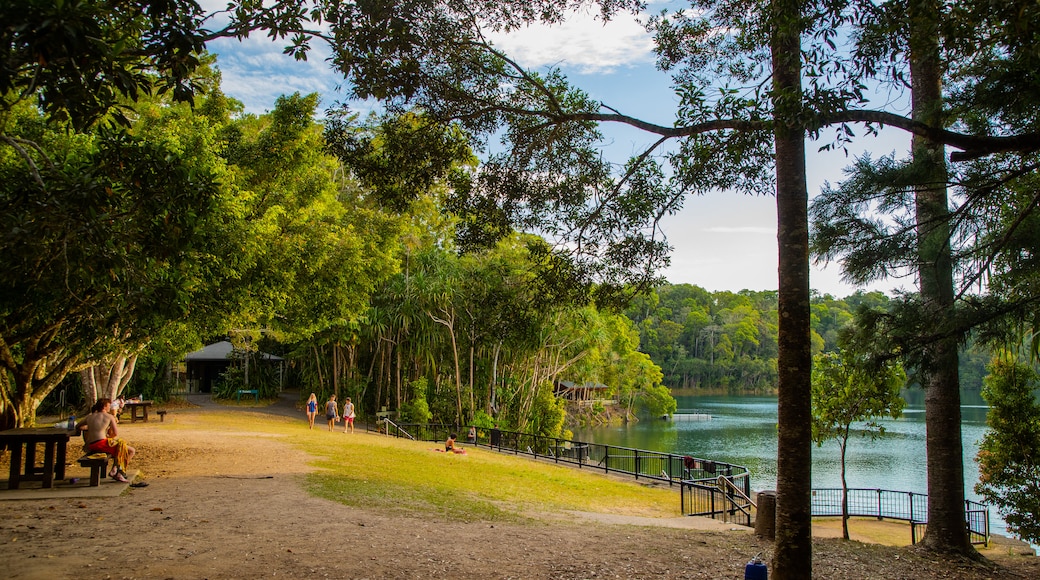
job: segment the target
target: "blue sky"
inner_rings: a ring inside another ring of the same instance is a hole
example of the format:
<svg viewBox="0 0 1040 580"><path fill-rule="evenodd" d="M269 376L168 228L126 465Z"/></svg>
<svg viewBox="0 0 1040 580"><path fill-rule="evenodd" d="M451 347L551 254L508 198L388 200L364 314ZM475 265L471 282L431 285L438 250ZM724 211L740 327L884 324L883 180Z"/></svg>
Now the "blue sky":
<svg viewBox="0 0 1040 580"><path fill-rule="evenodd" d="M672 124L676 100L668 76L655 70L650 38L637 22L626 16L605 26L588 15L577 15L562 26L552 28L536 27L492 38L496 45L525 66L538 70L558 65L571 80L593 97L628 115L667 125ZM664 230L673 249L671 265L664 273L670 282L695 284L710 290L776 290L777 282L776 210L774 197L752 197L732 192L719 192L687 199L682 210L665 221ZM248 113L262 113L272 108L276 97L294 92L322 94L323 107L346 99L342 78L317 52L303 63L281 53L285 43L273 42L261 34L241 42L227 39L212 43L209 48L217 54L225 93L243 102ZM819 144L809 142L807 165L810 198L819 192L825 182L837 183L853 156L868 150L876 157L894 152L901 155L909 149L909 138L896 130L884 130L879 137L860 137L848 157L841 151L818 153ZM621 158L653 141L653 137L630 128L606 127L607 155ZM844 297L858 289L841 281L838 264L811 268L811 287L819 292ZM882 281L865 289L891 292L894 288L913 288L914 280L909 279ZM351 108L364 113L372 105L353 102Z"/></svg>

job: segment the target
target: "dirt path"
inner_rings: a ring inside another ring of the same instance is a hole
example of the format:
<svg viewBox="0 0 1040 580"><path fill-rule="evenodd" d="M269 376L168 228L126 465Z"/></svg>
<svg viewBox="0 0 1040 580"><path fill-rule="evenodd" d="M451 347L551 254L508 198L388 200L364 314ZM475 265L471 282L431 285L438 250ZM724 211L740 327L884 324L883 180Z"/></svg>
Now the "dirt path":
<svg viewBox="0 0 1040 580"><path fill-rule="evenodd" d="M89 577L106 578L463 578L742 578L745 562L759 551L768 556L772 547L746 532L688 517L664 521L623 520L607 514L543 513L532 523L456 522L417 514L406 516L354 508L310 496L302 489L310 458L290 445L286 437L255 432L219 433L190 427L207 408L176 413L177 429L150 427L132 430L147 488L129 489L118 498L0 501L0 577L15 579ZM961 562L941 560L910 550L823 539L816 542L813 567L816 578L962 578L1040 578L1038 559L1004 555L998 561L1004 568L987 570Z"/></svg>

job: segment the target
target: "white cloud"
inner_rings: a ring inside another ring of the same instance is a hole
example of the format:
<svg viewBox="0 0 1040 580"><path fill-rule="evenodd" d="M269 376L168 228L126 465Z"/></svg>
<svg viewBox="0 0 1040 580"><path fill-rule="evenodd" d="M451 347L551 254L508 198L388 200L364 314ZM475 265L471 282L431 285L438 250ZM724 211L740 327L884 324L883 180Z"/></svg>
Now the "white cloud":
<svg viewBox="0 0 1040 580"><path fill-rule="evenodd" d="M653 40L634 16L627 13L618 14L606 24L593 13L573 13L567 17L563 23L551 26L538 24L507 33L496 33L488 36L494 45L525 67L536 68L553 65L564 66L583 74L609 73L618 68L646 64L653 61Z"/></svg>
<svg viewBox="0 0 1040 580"><path fill-rule="evenodd" d="M322 96L322 106L328 106L345 95L336 89L344 82L342 76L326 61L327 49L316 43L306 61L296 61L291 55L282 54L286 41L274 41L261 34L239 41L232 39L221 39L210 43L209 49L218 55L217 66L222 71L222 90L228 95L243 102L247 112L257 114L273 109L277 97L298 92L305 94L317 92Z"/></svg>

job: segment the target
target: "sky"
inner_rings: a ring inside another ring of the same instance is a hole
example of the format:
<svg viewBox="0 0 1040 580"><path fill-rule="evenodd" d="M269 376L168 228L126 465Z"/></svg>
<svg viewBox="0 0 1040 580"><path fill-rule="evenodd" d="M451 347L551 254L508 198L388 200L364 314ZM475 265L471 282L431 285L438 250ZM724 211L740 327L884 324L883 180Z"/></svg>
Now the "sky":
<svg viewBox="0 0 1040 580"><path fill-rule="evenodd" d="M560 26L550 28L538 26L491 38L496 46L525 66L538 71L557 65L574 84L617 111L648 121L672 125L677 101L668 76L655 69L651 38L631 16L623 16L606 25L587 14L578 14ZM694 284L710 291L771 290L778 289L775 197L753 197L731 191L687 198L681 211L665 220L662 228L673 248L670 266L663 273L669 282ZM225 39L210 43L210 50L217 54L224 93L243 102L248 113L260 114L272 109L278 95L320 93L323 108L346 101L354 111L366 113L374 104L348 101L342 78L317 51L304 63L282 53L285 42L273 42L261 33L243 41ZM849 151L818 152L821 143L806 143L809 198L819 193L826 183L836 184L854 157L868 150L874 157L894 153L904 155L909 149L909 138L896 130L882 130L879 137L860 137ZM863 288L842 282L839 264L813 265L809 284L817 292L843 298L858 290L879 290L889 293L897 289L913 289L913 278L882 281ZM654 140L652 136L624 126L604 127L606 153L621 160Z"/></svg>

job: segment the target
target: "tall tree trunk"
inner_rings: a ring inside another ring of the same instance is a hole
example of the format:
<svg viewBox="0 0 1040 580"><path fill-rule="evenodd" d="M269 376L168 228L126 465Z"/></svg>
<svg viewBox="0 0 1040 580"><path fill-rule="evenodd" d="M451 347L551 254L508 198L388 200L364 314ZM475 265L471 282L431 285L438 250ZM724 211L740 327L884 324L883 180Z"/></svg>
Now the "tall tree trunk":
<svg viewBox="0 0 1040 580"><path fill-rule="evenodd" d="M957 341L952 335L927 346L920 371L925 392L928 507L928 524L923 542L924 546L935 551L975 554L965 528L965 504ZM914 162L925 177L915 188L919 268L919 286L927 320L934 321L939 330L949 328L954 306L953 267L950 244L949 213L946 184L948 177L943 145L915 134L912 139L912 153ZM911 0L909 4L910 40L910 62L913 118L933 126L943 126L942 65L939 44L940 7L938 0Z"/></svg>
<svg viewBox="0 0 1040 580"><path fill-rule="evenodd" d="M444 318L438 318L431 313L428 313L431 319L435 322L444 326L448 330L451 341L454 368L457 411L456 424L460 424L463 420L461 382L460 364L456 333L454 325L455 321L455 316L454 311L442 310Z"/></svg>
<svg viewBox="0 0 1040 580"><path fill-rule="evenodd" d="M468 380L470 405L469 406L469 416L474 416L476 411L475 396L474 371L475 365L475 349L472 340L472 333L471 335L471 342L469 350L469 373Z"/></svg>
<svg viewBox="0 0 1040 580"><path fill-rule="evenodd" d="M486 410L488 414L497 417L497 395L498 367L499 359L502 346L502 341L497 341L493 350L492 373L487 400Z"/></svg>
<svg viewBox="0 0 1040 580"><path fill-rule="evenodd" d="M339 348L338 342L332 344L332 370L333 392L339 396L340 392L340 387L339 380L340 376L339 355Z"/></svg>
<svg viewBox="0 0 1040 580"><path fill-rule="evenodd" d="M395 404L396 402L395 410L399 411L402 407L402 369L403 363L401 350L399 347L396 351L396 387Z"/></svg>
<svg viewBox="0 0 1040 580"><path fill-rule="evenodd" d="M795 0L775 0L772 4L771 56L773 65L774 138L777 187L779 306L777 497L775 551L773 560L775 580L802 579L811 577L812 553L811 520L811 369L810 308L807 195L805 164L804 131L798 120L802 108L800 34L800 3Z"/></svg>

